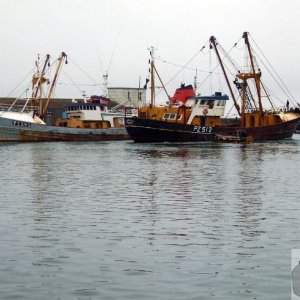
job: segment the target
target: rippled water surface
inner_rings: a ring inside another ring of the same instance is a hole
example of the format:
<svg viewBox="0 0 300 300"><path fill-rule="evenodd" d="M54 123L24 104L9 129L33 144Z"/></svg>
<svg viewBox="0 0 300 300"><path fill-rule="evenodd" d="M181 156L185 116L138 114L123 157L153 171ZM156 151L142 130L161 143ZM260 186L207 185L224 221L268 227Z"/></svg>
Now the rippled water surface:
<svg viewBox="0 0 300 300"><path fill-rule="evenodd" d="M300 135L296 135L289 141L243 145L219 144L174 145L141 145L130 142L46 143L0 144L0 185L0 299L203 299L290 299L291 249L300 248L300 208L299 183Z"/></svg>

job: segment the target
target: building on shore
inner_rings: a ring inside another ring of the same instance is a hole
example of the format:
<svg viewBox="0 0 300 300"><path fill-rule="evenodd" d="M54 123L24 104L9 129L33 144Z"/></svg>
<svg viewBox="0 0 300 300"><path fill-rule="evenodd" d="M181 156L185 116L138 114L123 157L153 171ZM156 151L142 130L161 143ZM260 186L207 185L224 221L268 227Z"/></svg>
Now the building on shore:
<svg viewBox="0 0 300 300"><path fill-rule="evenodd" d="M145 105L146 101L146 89L142 88L119 87L109 87L108 90L108 96L111 101L119 104L120 105L131 105L135 107L140 107Z"/></svg>

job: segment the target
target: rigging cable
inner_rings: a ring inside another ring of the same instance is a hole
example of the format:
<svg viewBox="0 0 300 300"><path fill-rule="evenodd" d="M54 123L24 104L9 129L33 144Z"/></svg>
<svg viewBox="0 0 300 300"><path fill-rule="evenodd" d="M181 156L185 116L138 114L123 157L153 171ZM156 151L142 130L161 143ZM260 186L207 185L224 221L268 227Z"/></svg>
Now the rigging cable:
<svg viewBox="0 0 300 300"><path fill-rule="evenodd" d="M189 61L188 59L188 61L173 77L164 85L166 86L174 80L180 72L188 66L191 62L192 61L198 56L201 51L202 53L202 50L206 47L204 46L198 51L197 52ZM157 93L158 94L161 90Z"/></svg>
<svg viewBox="0 0 300 300"><path fill-rule="evenodd" d="M81 70L81 72L83 72L94 84L100 88L102 87L91 77L90 77L88 73L86 72L77 64L69 57L68 56L69 61L71 61L75 66Z"/></svg>
<svg viewBox="0 0 300 300"><path fill-rule="evenodd" d="M295 101L294 97L292 95L288 90L287 87L283 86L284 84L278 75L278 74L274 73L277 75L277 78L276 78L265 63L259 57L259 59L265 68L269 73L270 75L282 91L288 99L289 98L291 97L293 101ZM255 51L252 52L256 55L257 55ZM271 65L270 65L273 71L274 72L275 72ZM282 102L284 101L280 100L281 103L284 103Z"/></svg>
<svg viewBox="0 0 300 300"><path fill-rule="evenodd" d="M254 43L260 52L263 56L264 58L271 68L276 75L279 80L283 86L284 86L286 95L288 94L294 101L296 101L292 94L291 94L283 80L281 78L271 64L262 51L250 34L249 34L251 38L251 39ZM272 76L274 79L275 80L274 76ZM279 86L282 88L280 85Z"/></svg>
<svg viewBox="0 0 300 300"><path fill-rule="evenodd" d="M210 46L209 48L209 72L210 70L209 75L210 73L209 80L209 87L211 95L212 93L212 81L211 66L212 62L211 61L212 57L210 56L212 56L211 51L212 53L211 48Z"/></svg>
<svg viewBox="0 0 300 300"><path fill-rule="evenodd" d="M78 85L69 77L67 73L62 70L62 73L69 79L72 84L72 85L76 87L80 93L82 93L82 89L79 88L79 85Z"/></svg>
<svg viewBox="0 0 300 300"><path fill-rule="evenodd" d="M110 71L111 66L113 57L114 55L117 43L118 41L119 35L119 33L115 42L111 57L108 68L107 73L111 72Z"/></svg>
<svg viewBox="0 0 300 300"><path fill-rule="evenodd" d="M181 65L171 62L168 61L160 57L156 57L156 60L158 60L165 63L181 68L188 70L195 71L199 71L205 73L209 73L211 72L207 71L201 69L189 67Z"/></svg>
<svg viewBox="0 0 300 300"><path fill-rule="evenodd" d="M26 80L28 76L33 73L36 67L36 66L32 68L23 78L17 85L6 97L10 97L12 93L16 91L19 86L25 81L25 78ZM42 61L44 61L46 57L47 56L45 56ZM23 91L22 96L24 93ZM20 98L19 96L18 98ZM30 84L29 85L30 87Z"/></svg>
<svg viewBox="0 0 300 300"><path fill-rule="evenodd" d="M228 59L232 66L238 70L239 69L235 66L236 64L233 60L229 55L230 53L234 48L236 44L227 52L223 49L219 43L218 44L218 45L222 52L223 56L223 60ZM228 67L224 61L223 62L224 66L227 70L232 76L235 76L237 74L233 74L233 73L229 67ZM200 83L200 87L202 85L209 79L210 75L209 73L209 75L204 78L204 80ZM220 63L218 62L216 66L210 71L213 72L219 67ZM218 74L217 72L216 74Z"/></svg>

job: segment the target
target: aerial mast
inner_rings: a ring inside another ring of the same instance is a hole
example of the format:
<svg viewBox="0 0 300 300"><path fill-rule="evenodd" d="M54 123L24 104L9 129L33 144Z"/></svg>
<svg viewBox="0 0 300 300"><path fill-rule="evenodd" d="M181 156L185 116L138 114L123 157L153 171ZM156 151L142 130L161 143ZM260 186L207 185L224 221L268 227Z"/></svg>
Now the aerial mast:
<svg viewBox="0 0 300 300"><path fill-rule="evenodd" d="M108 97L108 73L106 70L106 73L102 76L103 80L103 95L104 97Z"/></svg>
<svg viewBox="0 0 300 300"><path fill-rule="evenodd" d="M225 77L226 82L230 91L231 96L234 102L234 105L240 117L241 115L240 108L237 102L235 97L230 83L226 72L225 69L224 65L222 61L217 47L216 38L213 36L210 37L210 42L213 47L215 51L220 64L224 75Z"/></svg>
<svg viewBox="0 0 300 300"><path fill-rule="evenodd" d="M34 109L35 101L37 97L37 96L39 92L39 112L42 113L42 92L43 88L42 87L45 82L48 82L47 78L44 77L46 71L46 67L50 65L49 60L50 62L50 56L51 55L47 54L45 59L43 67L41 72L40 73L39 66L39 54L38 57L38 61L36 62L37 72L35 76L33 76L32 83L32 90L31 105L32 109Z"/></svg>
<svg viewBox="0 0 300 300"><path fill-rule="evenodd" d="M155 74L154 76L155 68L154 56L154 52L156 49L152 46L147 50L150 50L151 62L150 68L151 80L151 101L150 103L152 107L155 106Z"/></svg>
<svg viewBox="0 0 300 300"><path fill-rule="evenodd" d="M195 93L197 96L197 70L196 68L196 73L194 77L194 87Z"/></svg>
<svg viewBox="0 0 300 300"><path fill-rule="evenodd" d="M43 110L41 114L41 117L44 118L47 112L50 101L51 98L54 90L54 88L56 84L57 79L62 67L64 60L67 65L67 54L66 56L65 52L62 52L60 57L58 59L58 65L52 82L49 93L48 94L47 101Z"/></svg>
<svg viewBox="0 0 300 300"><path fill-rule="evenodd" d="M256 73L255 70L254 62L249 40L248 37L249 33L248 32L244 32L243 35L244 40L248 50L249 56L250 61L253 75L253 79L254 78L257 91L258 100L259 104L259 110L261 115L263 115L263 110L261 98L261 92L260 81L261 73L259 69L259 73Z"/></svg>

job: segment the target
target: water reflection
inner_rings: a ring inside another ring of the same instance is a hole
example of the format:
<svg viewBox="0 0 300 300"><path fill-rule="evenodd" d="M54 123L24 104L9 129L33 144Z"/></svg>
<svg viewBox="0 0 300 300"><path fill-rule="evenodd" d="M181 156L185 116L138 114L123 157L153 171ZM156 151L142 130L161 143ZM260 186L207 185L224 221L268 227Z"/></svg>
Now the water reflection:
<svg viewBox="0 0 300 300"><path fill-rule="evenodd" d="M259 215L262 208L262 201L264 186L264 181L261 175L261 171L263 158L262 151L252 151L252 148L240 147L239 163L240 167L238 174L237 190L239 210L238 211L240 218L237 220L240 224L240 229L242 234L248 237L253 237L258 236L264 231L259 230L261 217Z"/></svg>
<svg viewBox="0 0 300 300"><path fill-rule="evenodd" d="M185 299L273 299L275 291L281 299L286 298L290 282L285 264L290 249L299 243L297 230L300 226L296 186L298 178L299 143L265 143L249 145L208 144L194 145L140 145L128 142L96 143L52 143L16 145L2 148L1 167L2 197L0 215L1 270L0 272L2 298L51 299L144 299L148 298Z"/></svg>

